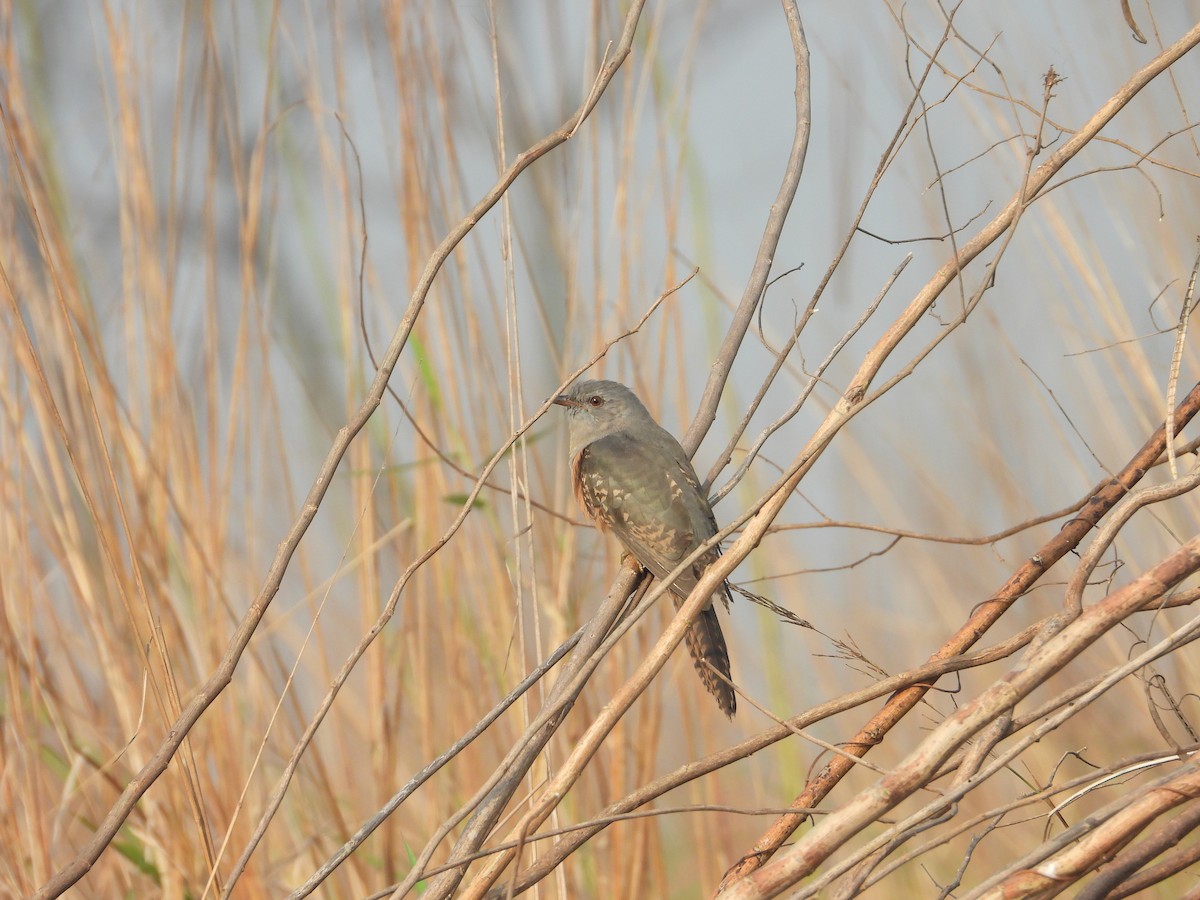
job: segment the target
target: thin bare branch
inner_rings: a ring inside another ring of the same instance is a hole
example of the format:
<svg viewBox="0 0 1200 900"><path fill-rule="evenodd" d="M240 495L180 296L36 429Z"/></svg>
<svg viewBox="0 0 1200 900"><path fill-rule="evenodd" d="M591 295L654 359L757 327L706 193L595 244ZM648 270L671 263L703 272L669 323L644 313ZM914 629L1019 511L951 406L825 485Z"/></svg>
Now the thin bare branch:
<svg viewBox="0 0 1200 900"><path fill-rule="evenodd" d="M782 230L796 193L807 153L811 121L810 77L808 48L799 11L794 0L782 0L796 63L795 90L795 130L782 184L772 205L747 284L713 365L695 417L681 443L690 456L694 454L715 417L719 401L729 374L767 286Z"/></svg>

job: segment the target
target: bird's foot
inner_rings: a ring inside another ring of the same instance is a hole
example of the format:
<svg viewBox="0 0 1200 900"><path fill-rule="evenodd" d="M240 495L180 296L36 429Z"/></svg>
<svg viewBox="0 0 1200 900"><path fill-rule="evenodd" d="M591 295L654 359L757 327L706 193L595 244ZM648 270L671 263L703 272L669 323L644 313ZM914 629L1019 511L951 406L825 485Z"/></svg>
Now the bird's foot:
<svg viewBox="0 0 1200 900"><path fill-rule="evenodd" d="M621 555L620 561L622 566L627 567L638 573L644 571L644 568L630 552L624 551Z"/></svg>

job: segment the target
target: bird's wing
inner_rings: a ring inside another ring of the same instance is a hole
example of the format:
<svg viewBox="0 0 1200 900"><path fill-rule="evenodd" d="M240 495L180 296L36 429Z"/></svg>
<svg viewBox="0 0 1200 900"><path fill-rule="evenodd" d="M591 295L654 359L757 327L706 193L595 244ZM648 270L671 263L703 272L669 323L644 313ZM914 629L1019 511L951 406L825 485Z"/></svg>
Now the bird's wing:
<svg viewBox="0 0 1200 900"><path fill-rule="evenodd" d="M698 480L681 447L659 446L660 441L639 441L622 432L588 444L575 459L575 488L585 509L601 526L611 531L631 554L654 575L661 578L668 574L701 542L716 532L710 507L700 492ZM703 570L718 553L714 550L677 578L671 592L685 598Z"/></svg>

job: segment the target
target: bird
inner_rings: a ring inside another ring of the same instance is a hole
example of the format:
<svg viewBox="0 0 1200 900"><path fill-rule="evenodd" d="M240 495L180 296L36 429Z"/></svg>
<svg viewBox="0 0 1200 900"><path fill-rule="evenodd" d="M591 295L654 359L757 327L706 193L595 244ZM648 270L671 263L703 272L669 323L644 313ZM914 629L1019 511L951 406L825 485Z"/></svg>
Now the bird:
<svg viewBox="0 0 1200 900"><path fill-rule="evenodd" d="M604 380L588 380L576 383L552 401L566 409L573 488L580 505L601 530L612 533L631 556L654 577L662 579L718 530L714 514L686 452L672 434L659 425L636 395L622 383ZM731 685L712 671L731 678L729 654L712 598L688 629L685 640L701 682L731 720L736 712L736 697ZM715 544L674 580L669 589L678 610L702 575L721 553ZM729 585L725 582L716 590L728 610L730 599Z"/></svg>

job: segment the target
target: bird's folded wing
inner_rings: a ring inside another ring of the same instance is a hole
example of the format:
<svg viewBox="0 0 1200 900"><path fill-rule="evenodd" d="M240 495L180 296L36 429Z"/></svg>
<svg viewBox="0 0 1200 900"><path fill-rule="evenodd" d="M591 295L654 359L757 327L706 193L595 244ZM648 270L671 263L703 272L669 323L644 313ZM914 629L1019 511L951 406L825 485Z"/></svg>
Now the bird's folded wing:
<svg viewBox="0 0 1200 900"><path fill-rule="evenodd" d="M618 433L594 442L583 449L575 461L576 488L588 513L615 536L651 574L661 578L668 574L701 542L716 532L710 511L699 490L698 481L680 448L661 447ZM698 561L691 572L682 573L672 586L672 593L685 598L703 570L719 552L714 550Z"/></svg>

